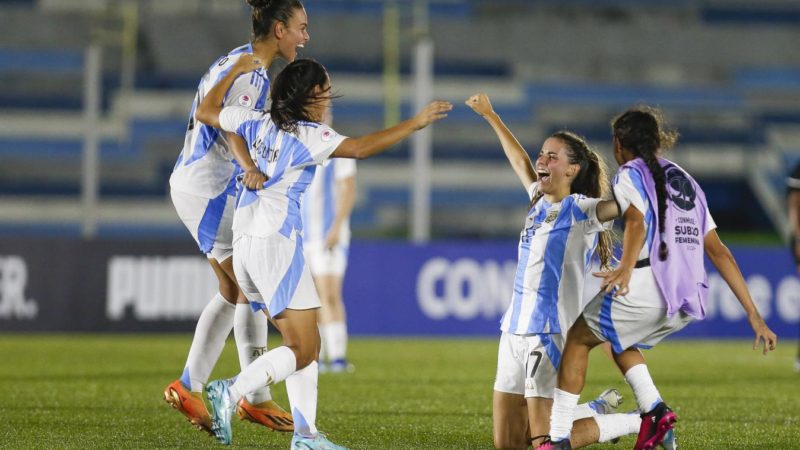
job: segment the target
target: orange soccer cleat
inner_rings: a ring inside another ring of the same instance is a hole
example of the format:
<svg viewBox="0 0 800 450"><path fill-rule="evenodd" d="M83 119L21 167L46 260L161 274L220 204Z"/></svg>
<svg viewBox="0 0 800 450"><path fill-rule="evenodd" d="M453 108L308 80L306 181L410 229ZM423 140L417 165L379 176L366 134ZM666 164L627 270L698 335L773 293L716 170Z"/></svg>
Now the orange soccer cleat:
<svg viewBox="0 0 800 450"><path fill-rule="evenodd" d="M201 396L192 394L178 379L167 386L164 391L164 395L165 401L184 415L195 427L212 435L210 415L204 402Z"/></svg>
<svg viewBox="0 0 800 450"><path fill-rule="evenodd" d="M253 405L244 398L240 401L237 409L237 413L241 420L245 420L265 426L275 431L284 432L292 432L294 429L292 416L282 408L275 402L271 400L257 405Z"/></svg>

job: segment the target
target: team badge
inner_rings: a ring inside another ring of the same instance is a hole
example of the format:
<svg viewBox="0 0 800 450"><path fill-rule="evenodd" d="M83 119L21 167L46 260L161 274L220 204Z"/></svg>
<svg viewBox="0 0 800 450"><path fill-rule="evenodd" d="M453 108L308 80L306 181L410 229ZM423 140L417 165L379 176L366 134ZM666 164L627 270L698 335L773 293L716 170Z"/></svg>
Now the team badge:
<svg viewBox="0 0 800 450"><path fill-rule="evenodd" d="M697 194L691 182L688 178L681 170L674 166L667 166L665 172L667 180L668 194L673 203L679 208L685 211L690 211L694 209L695 205L695 201Z"/></svg>
<svg viewBox="0 0 800 450"><path fill-rule="evenodd" d="M546 223L550 223L556 220L557 217L559 212L558 210L554 211L549 211L544 221Z"/></svg>
<svg viewBox="0 0 800 450"><path fill-rule="evenodd" d="M243 94L238 98L238 102L240 106L246 107L250 107L252 104L252 100L250 96L246 94Z"/></svg>

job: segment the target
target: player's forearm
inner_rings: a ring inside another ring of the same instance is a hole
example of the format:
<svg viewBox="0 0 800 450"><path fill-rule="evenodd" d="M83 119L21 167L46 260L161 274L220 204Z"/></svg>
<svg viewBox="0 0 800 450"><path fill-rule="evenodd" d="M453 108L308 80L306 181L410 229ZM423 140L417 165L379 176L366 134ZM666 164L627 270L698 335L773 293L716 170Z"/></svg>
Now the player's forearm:
<svg viewBox="0 0 800 450"><path fill-rule="evenodd" d="M359 159L364 159L375 155L381 153L410 135L418 129L414 119L408 119L392 127L357 138L348 138L343 141L332 154L332 156Z"/></svg>
<svg viewBox="0 0 800 450"><path fill-rule="evenodd" d="M626 220L623 241L623 253L620 260L620 267L627 269L633 269L637 261L641 248L646 243L645 236L646 229L643 220Z"/></svg>
<svg viewBox="0 0 800 450"><path fill-rule="evenodd" d="M606 222L618 218L620 215L619 207L615 200L611 199L609 200L601 200L598 204L596 210L596 215L599 222Z"/></svg>
<svg viewBox="0 0 800 450"><path fill-rule="evenodd" d="M500 142L506 156L514 171L518 176L526 189L530 184L538 179L538 177L534 169L531 161L527 153L510 130L504 123L497 113L493 112L485 116L485 118L496 134Z"/></svg>
<svg viewBox="0 0 800 450"><path fill-rule="evenodd" d="M228 131L227 136L230 149L240 167L245 171L257 171L258 169L255 163L252 159L247 149L246 143L243 138L236 134Z"/></svg>
<svg viewBox="0 0 800 450"><path fill-rule="evenodd" d="M760 319L760 316L751 297L745 281L738 266L731 252L727 247L720 243L720 247L711 252L707 252L707 256L741 304L749 319L757 318Z"/></svg>

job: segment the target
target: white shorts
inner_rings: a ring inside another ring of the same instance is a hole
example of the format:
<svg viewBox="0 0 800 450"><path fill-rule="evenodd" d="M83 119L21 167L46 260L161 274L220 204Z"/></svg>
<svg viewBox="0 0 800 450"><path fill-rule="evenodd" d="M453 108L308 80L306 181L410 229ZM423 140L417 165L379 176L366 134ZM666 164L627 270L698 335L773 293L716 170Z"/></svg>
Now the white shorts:
<svg viewBox="0 0 800 450"><path fill-rule="evenodd" d="M266 309L271 317L275 317L285 309L305 310L320 307L321 303L309 269L304 260L302 246L296 239L291 239L277 233L271 236L264 238L245 235L238 237L234 245L234 257L233 264L238 284L248 300L253 310Z"/></svg>
<svg viewBox="0 0 800 450"><path fill-rule="evenodd" d="M594 297L584 309L583 316L591 331L601 340L610 342L615 353L620 353L629 348L651 348L667 336L682 329L692 321L691 317L680 311L671 317L667 317L666 306L650 266L634 269L629 286L629 292L624 298L601 292Z"/></svg>
<svg viewBox="0 0 800 450"><path fill-rule="evenodd" d="M210 199L172 189L170 192L173 204L179 217L189 231L203 253L219 262L224 261L232 256L232 224L235 205L235 196L226 191L216 198Z"/></svg>
<svg viewBox="0 0 800 450"><path fill-rule="evenodd" d="M343 277L345 273L347 265L348 247L338 245L331 249L326 249L322 243L318 245L304 245L305 256L312 275L317 276L334 276Z"/></svg>
<svg viewBox="0 0 800 450"><path fill-rule="evenodd" d="M564 344L564 340L562 334L515 335L503 332L499 344L497 371L494 387L495 391L521 395L526 398L537 397L552 399L556 385L558 368Z"/></svg>

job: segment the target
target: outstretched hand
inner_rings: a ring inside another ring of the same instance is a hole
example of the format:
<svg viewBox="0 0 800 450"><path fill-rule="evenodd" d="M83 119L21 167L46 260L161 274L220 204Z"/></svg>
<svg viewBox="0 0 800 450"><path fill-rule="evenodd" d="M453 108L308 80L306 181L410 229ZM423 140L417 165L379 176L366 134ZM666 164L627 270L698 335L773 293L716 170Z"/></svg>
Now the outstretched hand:
<svg viewBox="0 0 800 450"><path fill-rule="evenodd" d="M454 107L450 102L444 101L434 101L429 104L419 113L414 118L415 130L423 129L435 121L447 117L447 113Z"/></svg>
<svg viewBox="0 0 800 450"><path fill-rule="evenodd" d="M616 296L623 296L629 293L629 285L632 273L632 269L626 269L622 267L617 267L616 269L605 272L593 272L593 276L597 277L602 279L600 287L601 291L608 293L612 293Z"/></svg>
<svg viewBox="0 0 800 450"><path fill-rule="evenodd" d="M493 108L489 98L485 93L478 93L469 97L465 102L465 104L478 114L483 117L484 117L493 112Z"/></svg>
<svg viewBox="0 0 800 450"><path fill-rule="evenodd" d="M775 350L777 343L777 336L765 323L763 319L760 316L749 318L750 324L755 334L755 338L753 344L753 350L756 350L763 345L762 354L767 355L769 351Z"/></svg>

